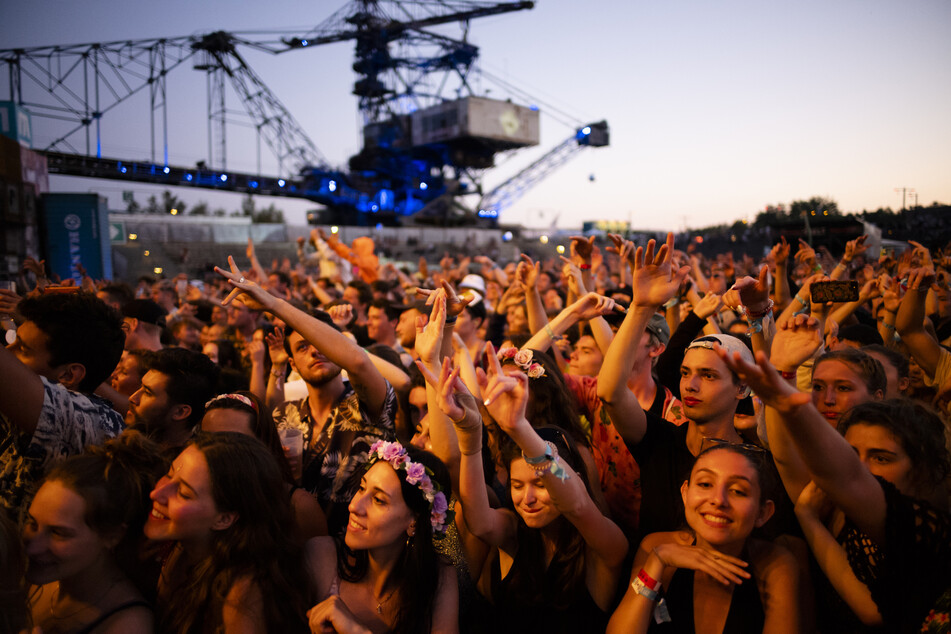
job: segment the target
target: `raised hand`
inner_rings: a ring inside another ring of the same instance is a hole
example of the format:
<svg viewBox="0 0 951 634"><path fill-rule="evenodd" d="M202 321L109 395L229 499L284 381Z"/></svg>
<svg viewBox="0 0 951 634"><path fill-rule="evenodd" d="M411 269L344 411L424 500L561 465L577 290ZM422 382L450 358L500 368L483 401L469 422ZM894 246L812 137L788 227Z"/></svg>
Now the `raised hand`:
<svg viewBox="0 0 951 634"><path fill-rule="evenodd" d="M516 281L522 286L523 290L527 292L536 287L538 277L541 271L541 266L540 262L535 262L527 255L523 253L520 257L521 259L516 269Z"/></svg>
<svg viewBox="0 0 951 634"><path fill-rule="evenodd" d="M437 293L441 293L445 298L447 316L450 318L458 316L462 311L472 300L473 296L464 297L460 297L456 292L452 285L446 280L442 280L440 283L441 288L433 290L420 288L416 288L416 293L427 298L426 305L433 305Z"/></svg>
<svg viewBox="0 0 951 634"><path fill-rule="evenodd" d="M633 303L638 306L659 306L664 304L678 293L681 285L689 270L686 266L674 271L671 265L671 254L673 250L673 233L668 233L666 243L661 246L655 254L655 240L649 240L647 248L639 247L635 251L632 289L634 298Z"/></svg>
<svg viewBox="0 0 951 634"><path fill-rule="evenodd" d="M864 253L869 247L866 243L868 236L865 234L854 240L851 240L846 243L845 252L843 258L844 262L851 262L856 257Z"/></svg>
<svg viewBox="0 0 951 634"><path fill-rule="evenodd" d="M263 341L254 340L246 342L245 346L245 350L249 356L253 365L259 366L263 364L266 352L266 347Z"/></svg>
<svg viewBox="0 0 951 634"><path fill-rule="evenodd" d="M330 307L327 312L333 322L340 330L344 330L349 325L353 318L353 308L351 304L346 303L344 304L340 304Z"/></svg>
<svg viewBox="0 0 951 634"><path fill-rule="evenodd" d="M439 363L439 355L442 345L447 309L446 295L444 289L439 289L429 296L432 301L432 310L429 319L422 315L416 317L416 333L415 350L422 363L435 370Z"/></svg>
<svg viewBox="0 0 951 634"><path fill-rule="evenodd" d="M265 335L265 342L268 348L268 353L273 367L282 367L287 364L289 358L284 346L284 331L283 327L278 326L272 332Z"/></svg>
<svg viewBox="0 0 951 634"><path fill-rule="evenodd" d="M771 250L770 255L776 265L781 266L785 264L790 253L790 246L786 241L785 237L781 236L781 242L776 244Z"/></svg>
<svg viewBox="0 0 951 634"><path fill-rule="evenodd" d="M737 376L752 389L755 394L767 405L786 415L792 415L801 407L811 405L811 395L799 391L785 380L781 376L768 360L762 351L755 353L756 362L752 364L742 359L738 353L730 354L715 343L714 348L718 354Z"/></svg>
<svg viewBox="0 0 951 634"><path fill-rule="evenodd" d="M816 352L821 345L822 341L820 330L821 325L818 319L800 314L777 327L777 331L773 339L770 351L770 362L782 372L793 372Z"/></svg>
<svg viewBox="0 0 951 634"><path fill-rule="evenodd" d="M587 238L580 236L570 236L571 241L569 251L572 259L577 265L586 264L590 264L596 236L593 235Z"/></svg>
<svg viewBox="0 0 951 634"><path fill-rule="evenodd" d="M794 511L797 517L809 517L817 519L824 518L833 510L834 506L828 496L814 481L810 481L803 489L795 503Z"/></svg>
<svg viewBox="0 0 951 634"><path fill-rule="evenodd" d="M795 256L797 262L806 264L813 271L817 266L816 251L806 242L800 238L799 241L799 246Z"/></svg>
<svg viewBox="0 0 951 634"><path fill-rule="evenodd" d="M603 296L593 292L589 292L579 299L570 307L579 320L589 320L621 309L613 299Z"/></svg>
<svg viewBox="0 0 951 634"><path fill-rule="evenodd" d="M913 253L913 257L917 257L919 261L919 265L924 268L933 268L933 261L929 250L918 242L912 241L908 241L914 248Z"/></svg>
<svg viewBox="0 0 951 634"><path fill-rule="evenodd" d="M481 429L482 423L481 416L476 399L468 390L459 375L459 368L453 368L449 359L445 358L440 368L440 374L438 378L425 365L417 361L417 365L427 383L436 389L440 409L453 423L456 428L461 431L476 431Z"/></svg>
<svg viewBox="0 0 951 634"><path fill-rule="evenodd" d="M703 298L693 307L693 311L700 319L706 319L717 313L723 303L722 297L715 293L710 292L705 294Z"/></svg>
<svg viewBox="0 0 951 634"><path fill-rule="evenodd" d="M769 299L768 266L763 266L761 269L757 278L745 277L738 281L733 286L733 290L737 291L739 295L739 300L750 312L757 313L761 312L767 308Z"/></svg>
<svg viewBox="0 0 951 634"><path fill-rule="evenodd" d="M526 426L530 427L525 415L528 398L528 378L523 372L516 372L510 375L504 372L491 343L486 343L485 352L488 363L487 373L479 373L479 382L484 399L484 405L499 427L510 436Z"/></svg>
<svg viewBox="0 0 951 634"><path fill-rule="evenodd" d="M244 304L250 309L272 311L278 299L252 281L245 278L236 264L233 257L229 255L228 260L230 272L216 266L214 270L227 279L233 288L222 302L223 307L229 305L236 300Z"/></svg>

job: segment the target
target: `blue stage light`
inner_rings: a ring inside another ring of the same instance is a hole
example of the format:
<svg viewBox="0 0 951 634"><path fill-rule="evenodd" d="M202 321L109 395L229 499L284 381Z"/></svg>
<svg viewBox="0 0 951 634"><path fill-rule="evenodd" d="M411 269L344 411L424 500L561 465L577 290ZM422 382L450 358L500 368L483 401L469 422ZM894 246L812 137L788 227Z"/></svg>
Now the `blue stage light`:
<svg viewBox="0 0 951 634"><path fill-rule="evenodd" d="M228 178L229 177L225 174L221 174L220 176L220 180L223 182L226 182Z"/></svg>
<svg viewBox="0 0 951 634"><path fill-rule="evenodd" d="M591 131L591 127L587 126L583 128L582 127L581 133L586 136L590 135Z"/></svg>
<svg viewBox="0 0 951 634"><path fill-rule="evenodd" d="M533 104L531 105L530 106L530 110L534 111L538 111L539 109L539 107L537 105Z"/></svg>
<svg viewBox="0 0 951 634"><path fill-rule="evenodd" d="M279 179L278 182L279 187L284 187L286 183L284 179Z"/></svg>
<svg viewBox="0 0 951 634"><path fill-rule="evenodd" d="M502 236L502 238L504 242L508 242L512 240L513 238L513 233L510 231L506 231Z"/></svg>
<svg viewBox="0 0 951 634"><path fill-rule="evenodd" d="M419 189L424 191L428 189L428 184L424 182L421 182L419 188Z"/></svg>
<svg viewBox="0 0 951 634"><path fill-rule="evenodd" d="M306 39L302 39L304 40L301 40L301 45L305 47L308 46L308 42Z"/></svg>
<svg viewBox="0 0 951 634"><path fill-rule="evenodd" d="M335 180L330 180L328 183L328 190L331 192L335 192L337 188L337 184Z"/></svg>
<svg viewBox="0 0 951 634"><path fill-rule="evenodd" d="M248 185L252 188L257 188L259 183L256 181L250 181Z"/></svg>
<svg viewBox="0 0 951 634"><path fill-rule="evenodd" d="M189 182L191 182L193 179L193 175L189 173L186 173L185 176L185 180Z"/></svg>
<svg viewBox="0 0 951 634"><path fill-rule="evenodd" d="M383 224L381 223L377 223L376 227L376 230L380 230L383 228Z"/></svg>
<svg viewBox="0 0 951 634"><path fill-rule="evenodd" d="M120 168L121 173L125 174L126 172L127 174L127 168L123 166L123 167Z"/></svg>
<svg viewBox="0 0 951 634"><path fill-rule="evenodd" d="M169 174L170 172L170 168L167 166L166 165L163 169L164 174Z"/></svg>

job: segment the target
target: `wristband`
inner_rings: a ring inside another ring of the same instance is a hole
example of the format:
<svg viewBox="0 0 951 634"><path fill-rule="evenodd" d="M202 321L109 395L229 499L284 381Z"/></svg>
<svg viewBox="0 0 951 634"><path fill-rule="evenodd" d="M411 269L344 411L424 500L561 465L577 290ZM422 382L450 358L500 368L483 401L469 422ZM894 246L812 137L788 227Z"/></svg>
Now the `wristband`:
<svg viewBox="0 0 951 634"><path fill-rule="evenodd" d="M551 341L555 341L557 338L550 325L551 324L546 324L544 329Z"/></svg>
<svg viewBox="0 0 951 634"><path fill-rule="evenodd" d="M283 369L282 369L278 371L274 371L273 368L270 372L270 374L275 377L282 378L283 378L285 374L285 370Z"/></svg>
<svg viewBox="0 0 951 634"><path fill-rule="evenodd" d="M592 268L591 264L581 264L580 266L579 264L579 269L584 271L585 270L589 270Z"/></svg>
<svg viewBox="0 0 951 634"><path fill-rule="evenodd" d="M896 330L895 324L891 324L884 322L883 321L881 325L885 328L889 330Z"/></svg>
<svg viewBox="0 0 951 634"><path fill-rule="evenodd" d="M558 464L558 450L551 441L546 441L546 446L545 453L540 456L529 458L522 451L522 457L533 470L536 477L543 477L547 472L562 481L566 481L569 477L567 471Z"/></svg>
<svg viewBox="0 0 951 634"><path fill-rule="evenodd" d="M658 591L650 588L638 577L632 581L631 587L640 595L645 597L651 601L656 601L659 595Z"/></svg>
<svg viewBox="0 0 951 634"><path fill-rule="evenodd" d="M458 317L456 314L455 316L449 317L446 318L445 323L446 326L453 325L456 323Z"/></svg>
<svg viewBox="0 0 951 634"><path fill-rule="evenodd" d="M802 298L798 293L793 299L799 303L801 305L805 307L810 305L809 304L809 303Z"/></svg>
<svg viewBox="0 0 951 634"><path fill-rule="evenodd" d="M781 371L780 373L783 379L790 380L795 379L797 375L795 371Z"/></svg>
<svg viewBox="0 0 951 634"><path fill-rule="evenodd" d="M659 590L659 582L648 575L642 567L638 573L637 578L643 582L645 586L652 590Z"/></svg>
<svg viewBox="0 0 951 634"><path fill-rule="evenodd" d="M480 455L482 453L482 449L481 444L477 451L476 450L469 452L460 451L461 455L470 456L476 455Z"/></svg>
<svg viewBox="0 0 951 634"><path fill-rule="evenodd" d="M752 312L744 305L742 309L748 320L752 321L755 320L762 320L765 316L771 312L774 306L774 301L768 298L766 307L760 311Z"/></svg>

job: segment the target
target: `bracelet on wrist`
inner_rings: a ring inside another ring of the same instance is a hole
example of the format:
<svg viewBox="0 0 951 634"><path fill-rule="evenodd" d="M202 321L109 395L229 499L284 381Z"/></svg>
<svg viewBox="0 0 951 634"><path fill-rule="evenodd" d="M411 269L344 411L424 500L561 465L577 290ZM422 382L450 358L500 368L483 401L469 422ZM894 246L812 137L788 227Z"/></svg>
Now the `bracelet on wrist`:
<svg viewBox="0 0 951 634"><path fill-rule="evenodd" d="M544 328L545 332L552 342L553 341L557 339L557 337L554 332L550 325L551 324L546 324Z"/></svg>
<svg viewBox="0 0 951 634"><path fill-rule="evenodd" d="M751 311L745 305L741 308L749 321L762 320L765 316L771 312L774 306L774 302L772 299L768 299L765 308L759 311Z"/></svg>
<svg viewBox="0 0 951 634"><path fill-rule="evenodd" d="M461 455L468 456L480 455L482 453L482 449L481 444L478 449L468 452L462 451L460 450Z"/></svg>
<svg viewBox="0 0 951 634"><path fill-rule="evenodd" d="M660 586L660 582L652 577L642 568L638 572L637 578L643 582L645 586L652 590L658 590Z"/></svg>
<svg viewBox="0 0 951 634"><path fill-rule="evenodd" d="M649 587L641 580L640 576L635 578L631 584L632 589L634 589L636 593L646 598L651 601L656 601L659 596L659 591ZM658 590L660 587L658 584Z"/></svg>
<svg viewBox="0 0 951 634"><path fill-rule="evenodd" d="M560 480L565 481L569 478L569 474L558 464L558 451L554 444L550 441L545 441L546 447L545 451L541 456L529 457L522 451L522 457L533 470L535 474L539 478L549 473Z"/></svg>
<svg viewBox="0 0 951 634"><path fill-rule="evenodd" d="M797 293L793 299L799 303L800 305L804 306L804 307L809 305L809 303L805 300Z"/></svg>
<svg viewBox="0 0 951 634"><path fill-rule="evenodd" d="M446 318L445 323L446 326L452 325L456 323L458 316L459 315L453 315L455 316L448 317Z"/></svg>
<svg viewBox="0 0 951 634"><path fill-rule="evenodd" d="M579 269L583 271L585 270L589 270L593 267L591 266L593 265L585 263L587 264L583 264L579 265Z"/></svg>
<svg viewBox="0 0 951 634"><path fill-rule="evenodd" d="M791 380L796 378L797 374L795 371L780 371L782 378L787 380Z"/></svg>
<svg viewBox="0 0 951 634"><path fill-rule="evenodd" d="M281 370L276 371L272 368L271 372L270 370L270 375L278 378L282 378L285 376L286 370L282 368Z"/></svg>
<svg viewBox="0 0 951 634"><path fill-rule="evenodd" d="M889 330L896 330L896 328L894 324L890 324L886 322L883 321L882 324L883 327Z"/></svg>

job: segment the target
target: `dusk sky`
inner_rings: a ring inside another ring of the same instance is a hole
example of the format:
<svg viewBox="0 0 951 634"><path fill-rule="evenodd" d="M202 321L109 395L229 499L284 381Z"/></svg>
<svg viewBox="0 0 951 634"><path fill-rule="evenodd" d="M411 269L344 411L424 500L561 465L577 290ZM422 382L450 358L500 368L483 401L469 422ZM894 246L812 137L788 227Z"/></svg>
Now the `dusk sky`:
<svg viewBox="0 0 951 634"><path fill-rule="evenodd" d="M766 206L819 195L834 198L844 212L902 205L895 187L915 188L919 204L951 203L951 3L946 0L804 0L783 3L739 0L596 1L538 0L535 9L472 21L468 39L481 47L482 67L584 123L606 118L611 128L611 147L585 150L504 213L501 222L576 227L588 219L631 220L635 228L678 229L751 219ZM3 0L0 48L178 36L217 30L310 29L343 5L342 1L171 0L159 3L117 1ZM251 66L288 108L329 161L341 165L359 149L360 122L352 89L353 42L272 55L243 50ZM205 76L187 66L170 75L170 163L187 166L207 156ZM147 107L139 100L103 119L103 155L123 158L149 157ZM546 115L543 106L541 147L514 154L484 180L491 188L573 133L571 128ZM52 182L57 191L100 191L121 209L121 190L133 189L141 203L154 190L144 185L59 178ZM229 130L229 169L254 171L256 162L253 136ZM220 202L211 191L175 191L189 203L203 198L215 206L239 207L240 197ZM312 203L276 200L297 223ZM508 98L504 89L484 79L474 84L494 98ZM36 119L33 136L44 141L43 120ZM461 29L449 24L439 31L458 38ZM7 77L1 77L0 99L8 98ZM263 172L277 173L265 151Z"/></svg>

